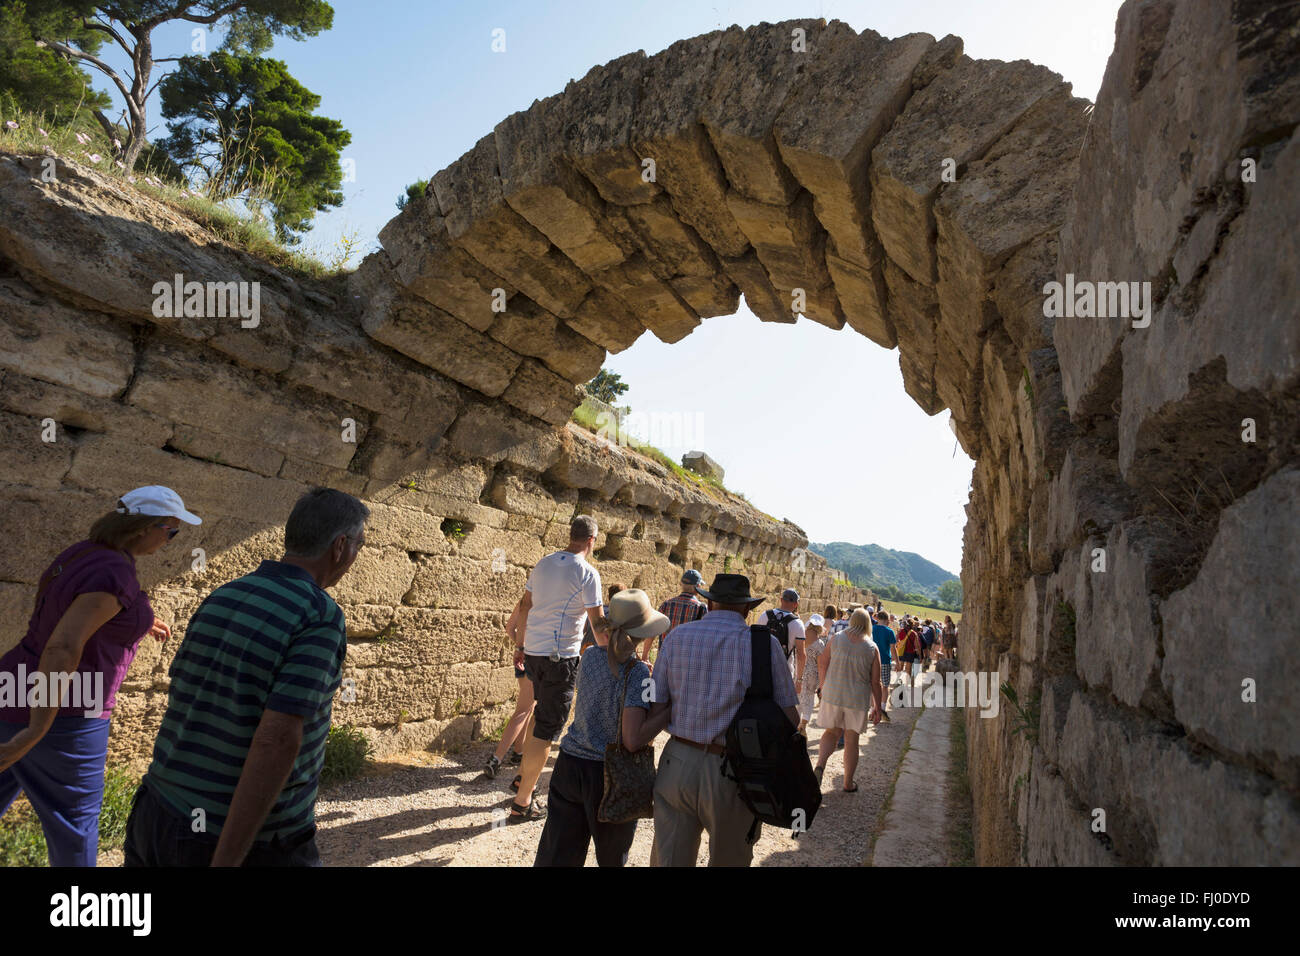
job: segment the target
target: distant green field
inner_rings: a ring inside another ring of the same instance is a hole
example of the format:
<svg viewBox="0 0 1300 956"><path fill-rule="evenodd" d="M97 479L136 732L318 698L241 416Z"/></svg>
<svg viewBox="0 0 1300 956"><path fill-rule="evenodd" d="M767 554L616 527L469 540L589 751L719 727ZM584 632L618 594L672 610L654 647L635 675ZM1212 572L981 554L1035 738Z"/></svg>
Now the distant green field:
<svg viewBox="0 0 1300 956"><path fill-rule="evenodd" d="M960 623L961 617L961 612L953 611L945 611L933 608L929 608L882 599L882 603L889 612L900 616L907 614L917 615L923 619L928 618L942 622L945 615L951 616L955 623Z"/></svg>

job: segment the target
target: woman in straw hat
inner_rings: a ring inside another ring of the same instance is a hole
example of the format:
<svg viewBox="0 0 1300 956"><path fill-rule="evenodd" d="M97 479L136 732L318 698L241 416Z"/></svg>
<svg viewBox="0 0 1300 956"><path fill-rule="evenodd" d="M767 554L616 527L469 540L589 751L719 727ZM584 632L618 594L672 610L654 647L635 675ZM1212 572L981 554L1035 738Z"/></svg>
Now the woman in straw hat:
<svg viewBox="0 0 1300 956"><path fill-rule="evenodd" d="M604 794L604 762L606 746L617 739L621 715L623 747L631 751L639 750L666 728L670 711L665 710L650 720L650 669L635 656L640 641L661 635L669 628L669 618L653 609L645 592L639 589L626 589L611 597L605 620L608 628L596 630L597 644L582 655L577 675L574 719L561 744L550 782L546 819L535 862L535 866L582 866L593 841L598 866L625 866L638 821L613 824L598 821L597 812Z"/></svg>
<svg viewBox="0 0 1300 956"><path fill-rule="evenodd" d="M32 615L24 639L0 659L0 816L21 791L25 792L43 827L51 866L94 866L97 860L98 820L102 802L109 723L117 691L146 633L162 641L171 635L167 625L157 620L136 576L135 558L157 552L179 531L181 522L200 524L175 492L163 486L145 486L122 496L116 509L95 522L86 538L61 552L39 578Z"/></svg>
<svg viewBox="0 0 1300 956"><path fill-rule="evenodd" d="M858 609L851 614L848 628L834 635L820 655L819 666L822 676L822 698L818 722L823 729L815 771L819 782L842 731L845 741L844 792L854 792L858 789L854 779L858 757L858 736L867 729L867 723L879 723L882 690L879 652L869 636L870 623L866 610Z"/></svg>

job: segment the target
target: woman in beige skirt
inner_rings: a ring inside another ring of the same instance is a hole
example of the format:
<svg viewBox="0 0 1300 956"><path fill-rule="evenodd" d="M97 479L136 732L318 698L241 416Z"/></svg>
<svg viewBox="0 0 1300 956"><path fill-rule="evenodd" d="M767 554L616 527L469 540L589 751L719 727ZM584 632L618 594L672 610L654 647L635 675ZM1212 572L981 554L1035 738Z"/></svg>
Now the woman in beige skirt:
<svg viewBox="0 0 1300 956"><path fill-rule="evenodd" d="M821 654L818 663L822 678L822 698L817 723L824 729L819 746L816 774L820 783L827 763L842 731L845 741L844 792L857 792L854 779L858 758L859 735L866 729L868 722L874 724L880 722L881 690L881 664L878 650L870 637L870 621L866 610L858 609L851 615L848 628L833 635Z"/></svg>

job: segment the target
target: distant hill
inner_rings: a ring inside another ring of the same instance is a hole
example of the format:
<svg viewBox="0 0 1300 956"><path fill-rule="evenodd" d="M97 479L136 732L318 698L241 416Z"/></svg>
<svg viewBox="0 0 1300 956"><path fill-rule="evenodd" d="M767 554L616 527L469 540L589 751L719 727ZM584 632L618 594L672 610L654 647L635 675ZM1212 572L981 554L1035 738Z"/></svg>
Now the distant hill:
<svg viewBox="0 0 1300 956"><path fill-rule="evenodd" d="M946 570L915 553L892 550L874 544L856 545L845 542L834 542L823 544L810 542L808 546L811 551L826 558L829 566L843 571L853 583L868 587L894 584L905 593L919 593L931 598L937 598L939 585L960 575Z"/></svg>

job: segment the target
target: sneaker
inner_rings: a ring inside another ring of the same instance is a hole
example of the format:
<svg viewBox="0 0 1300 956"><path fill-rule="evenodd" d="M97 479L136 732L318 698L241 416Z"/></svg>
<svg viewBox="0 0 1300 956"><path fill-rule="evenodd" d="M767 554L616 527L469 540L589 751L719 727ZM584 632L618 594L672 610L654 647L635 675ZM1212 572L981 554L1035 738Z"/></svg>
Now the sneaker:
<svg viewBox="0 0 1300 956"><path fill-rule="evenodd" d="M501 760L494 754L488 758L484 773L490 779L494 779L498 772L501 766Z"/></svg>
<svg viewBox="0 0 1300 956"><path fill-rule="evenodd" d="M511 748L508 755L508 761L513 765L520 765L523 758L523 754Z"/></svg>
<svg viewBox="0 0 1300 956"><path fill-rule="evenodd" d="M882 720L885 722L892 722L888 712L882 711Z"/></svg>

